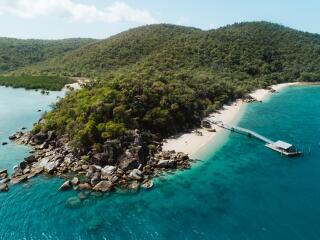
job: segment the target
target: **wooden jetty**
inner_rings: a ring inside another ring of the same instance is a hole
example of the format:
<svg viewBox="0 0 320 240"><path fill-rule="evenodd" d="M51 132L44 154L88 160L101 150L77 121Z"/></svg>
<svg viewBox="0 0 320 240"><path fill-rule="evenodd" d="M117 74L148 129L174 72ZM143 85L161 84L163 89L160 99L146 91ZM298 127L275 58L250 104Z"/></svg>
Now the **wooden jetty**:
<svg viewBox="0 0 320 240"><path fill-rule="evenodd" d="M275 142L261 135L254 131L244 128L237 126L229 125L222 122L210 122L213 124L219 127L229 130L233 132L236 132L240 134L246 135L249 137L253 137L260 140L261 141L266 143L266 145L265 146L275 151L287 156L295 156L300 155L303 153L299 151L293 146L294 145L279 140Z"/></svg>

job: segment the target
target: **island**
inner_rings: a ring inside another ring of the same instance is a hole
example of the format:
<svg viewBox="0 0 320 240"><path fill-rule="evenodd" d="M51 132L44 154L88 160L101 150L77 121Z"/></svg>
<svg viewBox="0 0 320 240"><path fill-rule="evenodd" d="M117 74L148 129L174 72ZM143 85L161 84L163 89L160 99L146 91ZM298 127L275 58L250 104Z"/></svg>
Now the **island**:
<svg viewBox="0 0 320 240"><path fill-rule="evenodd" d="M58 175L66 179L60 190L74 188L108 192L117 187L135 189L140 187L149 188L153 185L152 178L172 169L188 169L192 161L190 155L210 140L215 131L208 131L209 126L202 121L230 107L239 108L240 102L258 100L260 95L278 90L271 85L286 86L296 82L316 82L320 80L320 67L318 59L313 56L318 54L320 43L320 35L301 32L276 24L265 22L245 22L207 31L194 28L165 24L149 25L129 30L104 40L94 41L82 45L77 48L38 62L24 65L2 72L8 80L12 77L12 87L15 79L28 76L32 79L36 77L54 78L69 82L73 77L90 79L78 91L69 91L66 96L58 101L50 112L44 114L31 131L15 133L10 139L32 147L33 153L14 168L11 184L18 183L44 172L48 174ZM205 141L196 141L190 146L185 138L179 138L180 144L174 144L167 138L192 132L200 136L204 131L209 137L202 136ZM6 191L8 178L5 176L1 187ZM186 144L179 149L182 140ZM203 124L204 130L197 130Z"/></svg>

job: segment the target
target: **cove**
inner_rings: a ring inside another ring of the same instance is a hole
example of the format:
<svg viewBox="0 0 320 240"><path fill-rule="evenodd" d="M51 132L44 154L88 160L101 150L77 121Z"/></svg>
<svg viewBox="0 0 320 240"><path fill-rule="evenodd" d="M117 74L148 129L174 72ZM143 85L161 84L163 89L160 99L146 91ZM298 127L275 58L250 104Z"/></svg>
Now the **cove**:
<svg viewBox="0 0 320 240"><path fill-rule="evenodd" d="M318 225L320 218L320 189L317 185L320 181L320 151L319 147L320 137L320 87L310 86L289 87L270 98L263 104L257 103L248 105L238 125L254 130L273 139L282 139L294 144L306 152L302 158L286 158L264 147L261 142L236 134L228 134L223 144L199 154L200 160L191 169L157 179L154 188L148 191L142 190L138 193L129 193L119 192L101 196L92 196L73 207L68 207L66 203L70 197L76 197L78 193L73 191L63 192L56 191L63 181L58 178L37 177L26 183L12 187L9 192L0 194L0 239L156 239L320 239L320 231ZM32 124L37 121L41 114L37 110L49 110L52 102L64 93L54 91L48 96L36 92L0 87L0 141L7 141L8 136L23 127L31 128ZM15 164L28 154L28 148L11 144L0 147L0 168L12 169Z"/></svg>

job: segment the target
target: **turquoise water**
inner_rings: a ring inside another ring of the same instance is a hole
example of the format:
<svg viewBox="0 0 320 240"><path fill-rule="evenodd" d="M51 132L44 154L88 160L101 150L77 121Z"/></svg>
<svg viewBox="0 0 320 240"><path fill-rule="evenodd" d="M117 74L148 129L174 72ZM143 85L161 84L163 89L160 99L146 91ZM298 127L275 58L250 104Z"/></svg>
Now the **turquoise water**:
<svg viewBox="0 0 320 240"><path fill-rule="evenodd" d="M247 239L251 240L268 239L320 239L320 149L318 145L320 141L320 87L291 87L272 97L264 104L251 104L247 107L239 125L253 129L275 140L280 139L294 143L305 150L306 154L300 158L284 158L264 147L259 141L235 134L230 135L227 142L217 151L199 155L202 159L190 169L173 176L163 177L157 181L153 189L136 193L117 193L101 196L91 196L73 208L66 206L66 200L78 194L74 191L59 193L57 189L63 180L56 178L47 179L43 177L36 178L25 184L12 187L9 192L0 194L0 239L179 239ZM54 95L47 97L34 92L29 92L0 88L0 121L1 141L10 134L23 126L30 127L39 115L36 110L48 105L54 99ZM0 148L0 167L10 166L28 153L26 148L11 145Z"/></svg>
<svg viewBox="0 0 320 240"><path fill-rule="evenodd" d="M19 162L29 151L26 147L14 145L8 141L8 137L17 131L24 127L31 129L34 122L37 122L43 112L50 109L50 104L55 102L58 96L63 96L63 92L52 92L48 95L43 95L39 92L29 90L8 88L0 86L0 143L7 142L11 144L4 146L0 146L0 169L5 168L11 171L13 166ZM41 113L37 111L41 109Z"/></svg>

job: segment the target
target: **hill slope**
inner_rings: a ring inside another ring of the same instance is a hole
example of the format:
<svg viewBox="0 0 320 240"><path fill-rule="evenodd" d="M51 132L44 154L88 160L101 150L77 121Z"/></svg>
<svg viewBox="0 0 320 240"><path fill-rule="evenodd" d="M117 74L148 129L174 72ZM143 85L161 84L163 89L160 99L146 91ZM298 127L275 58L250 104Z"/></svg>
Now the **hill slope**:
<svg viewBox="0 0 320 240"><path fill-rule="evenodd" d="M171 25L154 25L133 29L110 38L70 52L61 58L56 58L39 65L25 68L21 71L27 73L52 73L65 75L96 76L98 81L93 82L83 90L72 93L60 101L52 112L45 116L45 125L37 125L34 132L54 130L58 136L66 135L76 149L82 154L99 149L104 142L114 140L124 143L127 139L126 132L131 129L140 129L148 144L152 140L178 132L195 125L207 114L216 110L227 102L243 96L251 90L269 85L273 83L299 80L310 81L320 81L320 35L299 32L279 25L263 22L236 24L215 30L207 31Z"/></svg>
<svg viewBox="0 0 320 240"><path fill-rule="evenodd" d="M130 67L135 68L139 67L143 69L150 68L169 71L184 68L206 68L221 72L241 72L254 77L262 77L273 78L278 81L290 81L301 77L312 80L318 80L320 44L320 37L316 34L305 33L278 25L265 22L253 22L236 24L215 30L203 31L197 29L164 24L141 27L124 32L110 38L70 52L61 58L60 56L42 64L27 68L22 71L31 74L59 73L64 75L81 76L100 76L111 71Z"/></svg>
<svg viewBox="0 0 320 240"><path fill-rule="evenodd" d="M139 27L116 35L109 38L78 49L67 54L62 57L60 56L42 64L25 68L21 71L30 74L57 73L75 76L91 76L100 75L108 71L117 69L121 67L129 66L142 60L147 56L155 54L169 48L175 42L185 39L201 36L203 32L197 29L170 25L150 25L152 26Z"/></svg>
<svg viewBox="0 0 320 240"><path fill-rule="evenodd" d="M22 40L10 38L0 38L0 73L12 71L17 69L21 67L27 66L38 63L57 56L61 56L65 53L69 51L74 50L80 47L96 41L92 39L76 39L54 40Z"/></svg>

